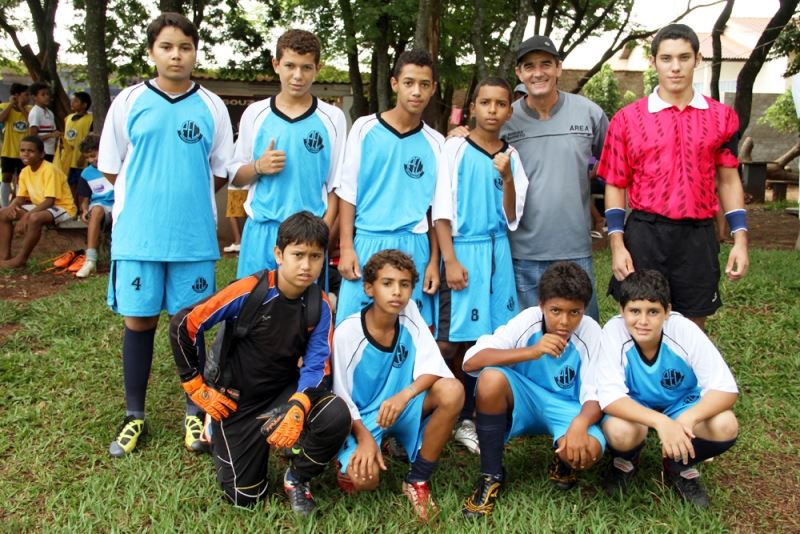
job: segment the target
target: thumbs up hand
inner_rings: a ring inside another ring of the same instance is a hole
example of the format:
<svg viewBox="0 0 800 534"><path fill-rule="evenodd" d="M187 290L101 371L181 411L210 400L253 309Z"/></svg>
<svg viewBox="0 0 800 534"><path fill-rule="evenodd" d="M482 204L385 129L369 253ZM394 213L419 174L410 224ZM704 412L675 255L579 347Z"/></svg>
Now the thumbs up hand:
<svg viewBox="0 0 800 534"><path fill-rule="evenodd" d="M510 164L511 156L514 150L512 147L508 147L508 149L504 152L496 154L493 159L494 167L500 174L504 182L509 182L513 180L513 175Z"/></svg>
<svg viewBox="0 0 800 534"><path fill-rule="evenodd" d="M273 175L279 173L284 169L286 162L286 156L284 151L275 149L276 142L274 138L272 138L268 147L256 161L255 164L255 169L258 175Z"/></svg>

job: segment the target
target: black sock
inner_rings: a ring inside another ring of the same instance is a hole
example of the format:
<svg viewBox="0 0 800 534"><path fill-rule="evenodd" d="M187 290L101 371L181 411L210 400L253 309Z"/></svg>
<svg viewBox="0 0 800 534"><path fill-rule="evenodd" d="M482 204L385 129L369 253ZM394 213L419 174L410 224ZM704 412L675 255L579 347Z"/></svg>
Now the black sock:
<svg viewBox="0 0 800 534"><path fill-rule="evenodd" d="M198 335L196 340L198 352L199 364L199 370L201 374L203 374L205 361L205 352L204 335ZM185 394L186 402L186 416L196 416L201 417L204 415L203 411L192 402L188 394Z"/></svg>
<svg viewBox="0 0 800 534"><path fill-rule="evenodd" d="M127 414L144 419L146 390L152 363L156 328L145 331L133 331L126 327L124 331L123 348L123 367Z"/></svg>
<svg viewBox="0 0 800 534"><path fill-rule="evenodd" d="M476 390L477 378L464 372L461 380L465 391L465 401L459 418L459 422L466 419L472 420L475 416Z"/></svg>
<svg viewBox="0 0 800 534"><path fill-rule="evenodd" d="M414 462L413 462L409 471L405 477L405 481L409 483L418 482L426 482L431 478L439 462L426 460L419 452Z"/></svg>
<svg viewBox="0 0 800 534"><path fill-rule="evenodd" d="M619 451L608 445L608 449L609 453L612 458L617 457L621 458L625 460L629 461L635 465L639 464L640 454L646 442L644 441L632 449L628 451Z"/></svg>
<svg viewBox="0 0 800 534"><path fill-rule="evenodd" d="M502 464L504 441L504 436L507 424L507 413L493 414L489 414L478 412L476 419L476 428L479 440L480 448L480 457L481 473L496 476L501 476L503 471Z"/></svg>
<svg viewBox="0 0 800 534"><path fill-rule="evenodd" d="M678 473L709 458L717 456L723 453L729 449L736 443L737 439L722 441L712 441L699 438L693 438L692 443L695 453L695 458L690 458L688 464L684 464L680 461L669 459L664 460L664 469L673 473Z"/></svg>

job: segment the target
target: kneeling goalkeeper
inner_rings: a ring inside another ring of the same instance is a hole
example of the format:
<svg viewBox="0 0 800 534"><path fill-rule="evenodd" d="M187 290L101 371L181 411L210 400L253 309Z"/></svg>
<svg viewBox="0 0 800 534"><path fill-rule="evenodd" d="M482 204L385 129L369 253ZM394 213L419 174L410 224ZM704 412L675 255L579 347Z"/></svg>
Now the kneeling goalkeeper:
<svg viewBox="0 0 800 534"><path fill-rule="evenodd" d="M337 453L349 433L351 421L347 404L330 392L330 365L332 330L332 314L327 296L313 284L322 270L329 231L323 220L307 212L299 212L280 224L275 252L278 269L240 279L206 300L180 311L170 322L170 336L174 357L184 390L213 420L211 427L212 452L218 479L227 497L237 506L253 505L267 494L268 480L267 470L269 447L291 448L294 454L284 476L284 488L292 508L297 513L307 514L316 507L308 484ZM225 332L211 350L209 361L205 362L203 333L221 321L226 321ZM260 305L247 304L250 294Z"/></svg>

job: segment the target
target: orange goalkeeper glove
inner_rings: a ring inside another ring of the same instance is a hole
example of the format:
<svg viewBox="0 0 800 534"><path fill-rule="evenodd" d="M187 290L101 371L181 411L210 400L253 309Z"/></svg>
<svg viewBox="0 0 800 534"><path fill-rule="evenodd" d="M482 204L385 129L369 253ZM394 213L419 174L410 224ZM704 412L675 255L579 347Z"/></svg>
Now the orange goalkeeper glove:
<svg viewBox="0 0 800 534"><path fill-rule="evenodd" d="M190 397L194 404L211 416L214 420L219 421L225 418L231 413L237 410L237 403L225 395L208 386L204 381L202 375L198 374L193 378L181 384L183 388Z"/></svg>
<svg viewBox="0 0 800 534"><path fill-rule="evenodd" d="M286 405L280 406L258 416L257 419L265 421L260 430L267 438L267 443L279 448L292 446L298 439L302 431L305 417L311 406L310 399L304 393L294 393Z"/></svg>

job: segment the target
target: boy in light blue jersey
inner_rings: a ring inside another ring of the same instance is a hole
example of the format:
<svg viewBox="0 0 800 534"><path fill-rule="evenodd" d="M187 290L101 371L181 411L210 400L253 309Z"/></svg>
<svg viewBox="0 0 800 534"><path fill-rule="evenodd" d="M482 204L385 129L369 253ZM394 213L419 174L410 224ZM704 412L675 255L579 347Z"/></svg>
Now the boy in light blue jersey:
<svg viewBox="0 0 800 534"><path fill-rule="evenodd" d="M428 211L434 195L439 157L444 140L440 134L422 122L422 114L436 88L432 59L426 51L414 50L402 53L398 58L391 81L392 88L397 94L397 105L389 111L360 118L354 124L348 137L341 177L336 193L340 199L340 258L338 268L343 278L338 300L337 323L370 303L361 284L361 261L384 249L398 249L413 257L418 272L423 272L423 283L416 285L412 297L428 325L435 325L435 296L439 286L439 252Z"/></svg>
<svg viewBox="0 0 800 534"><path fill-rule="evenodd" d="M463 389L447 367L428 328L411 298L413 286L419 279L412 258L398 250L386 250L373 255L364 267L364 286L373 303L343 320L334 332L334 392L347 403L353 420L352 432L339 453L339 485L348 492L376 490L380 480L380 471L387 469L379 448L383 438L392 436L403 446L412 464L402 483L403 493L408 497L420 519L428 520L439 511L431 495L429 481L437 466L440 453L448 439L463 403Z"/></svg>
<svg viewBox="0 0 800 534"><path fill-rule="evenodd" d="M111 456L122 457L132 451L144 430L144 410L146 389L152 361L154 336L160 312L164 309L171 314L213 294L215 289L215 263L219 256L216 230L215 189L225 184L226 164L233 150L231 120L222 100L191 80L199 39L196 27L184 16L174 13L163 13L147 27L147 43L150 57L156 65L158 77L123 90L112 102L101 137L98 166L115 188L112 235L112 260L108 299L109 305L124 317L123 364L127 411L119 432L109 448ZM187 398L187 409L185 445L192 450L201 450L202 414Z"/></svg>
<svg viewBox="0 0 800 534"><path fill-rule="evenodd" d="M506 475L502 460L504 443L513 437L543 434L553 436L554 455L549 474L550 479L558 489L568 490L576 484L575 470L587 470L599 459L605 446L605 439L598 424L602 415L598 401L594 367L600 351L601 327L585 311L592 296L592 283L587 273L574 262L557 262L547 268L539 284L539 306L527 308L491 335L482 336L466 353L463 366L465 371L477 376L477 431L480 443L481 473L471 496L465 500L462 511L469 518L486 517L492 513L497 496L505 481Z"/></svg>
<svg viewBox="0 0 800 534"><path fill-rule="evenodd" d="M84 278L95 272L98 256L97 250L102 230L111 222L111 214L114 202L114 187L96 167L97 163L100 140L99 136L95 134L89 134L80 142L79 149L87 165L81 172L81 183L78 187L82 220L88 224L87 233L87 242L84 263L76 273L76 277Z"/></svg>
<svg viewBox="0 0 800 534"><path fill-rule="evenodd" d="M330 229L336 217L338 201L333 191L344 154L346 131L346 120L341 110L316 98L311 93L311 87L320 68L320 43L315 35L307 31L294 29L286 32L278 39L273 66L281 81L281 90L276 96L251 104L242 115L233 159L228 166L228 172L236 186L250 185L245 207L248 217L243 232L237 274L241 278L259 270L277 268L273 253L279 224L294 212L307 210L324 219Z"/></svg>
<svg viewBox="0 0 800 534"><path fill-rule="evenodd" d="M528 182L519 158L499 136L499 131L511 114L511 87L504 79L490 78L479 83L473 92L470 113L476 120L476 126L467 137L454 137L446 140L440 163L432 214L443 261L442 284L439 295L438 342L444 356L465 387L466 400L454 438L472 452L480 452L474 422L474 403L475 378L460 371L464 352L482 335L489 334L513 318L518 312L513 268L507 232L516 228L523 211Z"/></svg>
<svg viewBox="0 0 800 534"><path fill-rule="evenodd" d="M731 409L738 397L738 389L732 373L714 345L694 322L671 310L670 291L666 278L658 271L643 269L630 273L620 285L621 314L609 320L603 329L602 353L597 366L598 395L601 407L609 415L602 424L613 460L603 482L606 493L613 494L628 485L637 470L640 454L649 428L656 430L661 444L665 479L684 499L703 509L710 504L696 467L703 460L722 454L735 444L738 433L738 422Z"/></svg>

